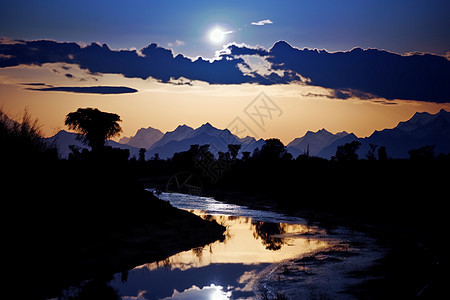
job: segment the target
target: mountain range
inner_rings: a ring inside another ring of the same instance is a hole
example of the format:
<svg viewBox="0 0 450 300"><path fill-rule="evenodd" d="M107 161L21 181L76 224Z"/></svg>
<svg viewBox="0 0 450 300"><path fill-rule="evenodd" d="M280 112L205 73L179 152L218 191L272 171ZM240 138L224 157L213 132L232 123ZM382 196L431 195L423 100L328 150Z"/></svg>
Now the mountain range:
<svg viewBox="0 0 450 300"><path fill-rule="evenodd" d="M354 141L360 142L361 146L357 152L360 158L364 158L368 152L371 144L386 148L388 156L392 158L409 158L408 151L429 145L435 145L435 154L444 153L450 153L450 112L442 110L435 114L423 112L414 114L411 119L399 123L396 127L375 132L368 137L359 138L352 133L342 132L334 134L324 129L314 132L308 131L303 137L297 138L287 144L287 150L295 157L308 152L310 156L316 156L329 159L335 154L338 146ZM151 127L139 129L134 136L123 138L118 142L112 141L106 141L108 146L116 147L130 150L130 157L138 157L139 149L146 148L146 158L149 159L157 153L161 159L171 158L174 153L188 150L192 144L200 145L209 144L211 152L217 156L218 152L228 152L228 144L241 144L241 153L246 151L253 152L255 148L260 147L264 144L264 140L251 137L240 138L234 135L227 129L218 129L207 123L195 129L183 124L179 126L174 130L164 133ZM76 134L62 130L47 140L56 143L61 157L66 159L70 151L69 146L73 145L83 148L89 148L76 139Z"/></svg>
<svg viewBox="0 0 450 300"><path fill-rule="evenodd" d="M387 151L388 157L395 158L409 158L408 151L414 149L429 145L435 145L434 150L435 154L443 153L446 154L450 153L450 113L442 109L437 114L432 114L424 112L420 113L415 113L412 118L404 122L400 122L397 126L391 129L385 129L380 131L376 131L368 137L362 138L358 138L353 134L349 134L336 140L323 148L318 152L317 156L329 159L336 153L337 146L354 141L362 143L357 153L363 159L370 149L370 143L379 147L384 146Z"/></svg>
<svg viewBox="0 0 450 300"><path fill-rule="evenodd" d="M145 148L145 149L149 148L156 142L160 140L163 136L164 135L160 130L152 128L153 127L150 127L146 128L142 128L137 131L135 135L135 136L128 137L124 137L119 140L119 143L139 148Z"/></svg>
<svg viewBox="0 0 450 300"><path fill-rule="evenodd" d="M337 140L338 140L350 134L344 131L335 134L329 133L326 129L322 129L316 132L308 131L304 136L300 138L296 138L287 145L287 150L295 157L304 153L308 152L310 156L318 156L319 152L324 148Z"/></svg>
<svg viewBox="0 0 450 300"><path fill-rule="evenodd" d="M108 140L105 145L130 150L130 157L138 157L140 148L146 148L146 159L151 159L157 152L161 159L171 158L174 153L188 150L190 146L196 144L200 145L209 144L210 146L209 150L216 156L221 152L228 152L228 144L237 144L241 145L241 152L247 151L253 152L255 148L260 147L265 143L263 139L257 140L251 137L240 138L234 135L227 129L218 129L207 123L195 129L185 125L180 125L173 131L169 131L164 134L160 131L151 127L139 129L134 136L121 138L118 142ZM77 139L77 134L62 130L55 135L47 139L50 143L55 143L62 158L67 158L70 152L69 146L74 145L81 148L90 148Z"/></svg>

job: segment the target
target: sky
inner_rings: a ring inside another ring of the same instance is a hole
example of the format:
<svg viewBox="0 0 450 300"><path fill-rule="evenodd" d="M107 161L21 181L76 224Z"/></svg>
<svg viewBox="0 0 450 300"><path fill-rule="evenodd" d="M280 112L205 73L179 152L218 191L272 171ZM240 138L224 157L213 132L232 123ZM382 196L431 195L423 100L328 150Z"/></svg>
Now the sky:
<svg viewBox="0 0 450 300"><path fill-rule="evenodd" d="M418 111L438 112L441 108L450 110L448 92L442 87L449 86L448 55L450 51L450 2L433 0L363 1L152 1L134 0L130 1L68 0L26 1L0 1L0 107L14 116L26 109L39 120L46 136L65 128L63 121L66 114L80 107L94 107L121 115L124 136L133 135L139 128L150 126L165 131L173 130L181 123L195 128L208 121L217 128L230 128L239 124L242 133L264 138L279 137L285 144L307 132L325 128L332 132L345 131L368 137L373 131L396 126L398 122L406 120ZM429 57L421 55L414 61L410 53L430 53ZM265 109L266 118L256 114L258 108ZM55 44L32 43L38 40L48 40ZM67 50L61 42L76 43ZM362 70L356 65L362 60L366 69ZM375 61L381 62L383 69L379 71ZM350 51L356 47L362 48L362 52ZM306 50L319 49L318 55ZM384 52L371 52L366 49L377 49ZM383 77L389 80L382 86Z"/></svg>

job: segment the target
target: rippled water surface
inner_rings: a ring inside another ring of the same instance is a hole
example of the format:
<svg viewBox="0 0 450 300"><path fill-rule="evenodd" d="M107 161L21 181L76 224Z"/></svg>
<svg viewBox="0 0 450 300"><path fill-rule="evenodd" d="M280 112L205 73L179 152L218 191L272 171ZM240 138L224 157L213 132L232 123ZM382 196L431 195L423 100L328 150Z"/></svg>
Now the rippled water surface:
<svg viewBox="0 0 450 300"><path fill-rule="evenodd" d="M324 231L318 228L307 226L305 220L267 211L261 211L217 201L212 198L170 193L162 193L158 197L169 202L175 207L190 211L204 218L213 219L227 227L226 236L223 242L218 241L206 246L179 253L161 262L142 265L131 270L126 274L117 274L111 284L117 290L122 299L253 299L255 295L255 284L264 271L274 264L325 248L329 245Z"/></svg>

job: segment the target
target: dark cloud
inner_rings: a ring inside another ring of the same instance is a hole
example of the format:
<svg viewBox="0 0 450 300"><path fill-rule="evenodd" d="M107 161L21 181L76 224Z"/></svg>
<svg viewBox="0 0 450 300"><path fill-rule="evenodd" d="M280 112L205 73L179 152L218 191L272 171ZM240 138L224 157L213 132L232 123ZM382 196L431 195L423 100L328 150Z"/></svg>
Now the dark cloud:
<svg viewBox="0 0 450 300"><path fill-rule="evenodd" d="M33 86L48 86L47 84L43 83L22 83L22 85Z"/></svg>
<svg viewBox="0 0 450 300"><path fill-rule="evenodd" d="M279 41L269 51L268 61L272 63L272 69L283 70L289 69L310 79L312 85L316 85L343 91L351 90L353 95L367 99L374 95L388 99L405 99L441 103L450 102L450 62L444 57L429 54L421 55L408 55L404 56L390 52L374 49L364 50L356 47L350 51L332 53L322 50L298 49L291 47L287 42Z"/></svg>
<svg viewBox="0 0 450 300"><path fill-rule="evenodd" d="M300 76L308 79L307 84L329 88L335 90L335 98L344 99L355 97L363 99L370 99L376 96L388 99L403 99L442 103L450 102L450 61L441 56L426 54L401 55L385 51L373 49L364 50L359 48L344 52L328 52L324 50L294 48L284 41L277 42L269 50L259 47L252 47L245 45L231 44L219 54L218 59L211 61L200 58L193 60L180 54L174 56L172 52L153 43L139 51L133 50L111 50L106 44L102 45L95 43L82 47L75 43L62 43L48 40L38 41L18 41L2 43L0 38L0 67L5 67L21 65L41 65L45 63L58 63L76 64L94 74L110 73L122 74L126 77L145 79L151 77L165 83L172 83L185 77L188 81L199 80L214 84L231 84L254 83L263 85L284 84L299 81L305 82ZM267 72L257 72L242 58L247 55L261 57L272 65Z"/></svg>
<svg viewBox="0 0 450 300"><path fill-rule="evenodd" d="M76 87L55 87L49 86L51 87L37 88L27 88L27 90L40 91L52 91L69 92L78 93L99 94L116 94L135 93L139 91L130 87L116 86L98 86Z"/></svg>
<svg viewBox="0 0 450 300"><path fill-rule="evenodd" d="M190 80L198 80L208 82L212 84L237 84L246 83L273 84L274 77L276 82L288 83L292 78L284 78L275 74L269 79L256 74L243 74L237 65L245 63L242 59L237 57L228 57L222 56L218 59L211 62L200 57L194 61L180 54L174 57L172 51L161 47L155 44L151 44L140 51L132 50L111 50L106 44L102 45L95 43L82 47L75 43L63 43L47 40L39 41L21 41L17 43L0 44L0 63L0 67L18 66L22 64L31 65L41 65L45 63L54 63L59 62L77 64L82 68L87 70L92 74L110 73L122 74L126 77L145 79L151 77L167 83L173 79L186 78Z"/></svg>
<svg viewBox="0 0 450 300"><path fill-rule="evenodd" d="M245 45L241 45L234 43L232 43L228 45L227 44L226 48L231 55L233 58L233 56L244 55L249 55L268 56L269 52L265 49L261 47L253 47Z"/></svg>

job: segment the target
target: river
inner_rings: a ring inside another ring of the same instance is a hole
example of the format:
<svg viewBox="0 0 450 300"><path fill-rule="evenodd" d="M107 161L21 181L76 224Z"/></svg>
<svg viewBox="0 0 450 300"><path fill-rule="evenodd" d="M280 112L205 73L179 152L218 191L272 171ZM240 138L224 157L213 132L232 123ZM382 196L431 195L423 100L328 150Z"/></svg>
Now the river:
<svg viewBox="0 0 450 300"><path fill-rule="evenodd" d="M320 298L345 299L353 299L352 295L346 292L350 286L360 283L362 279L357 276L348 276L354 271L370 265L383 255L374 240L361 233L343 228L325 229L309 225L304 219L287 216L276 212L256 210L217 201L212 198L172 193L161 193L158 197L169 202L175 207L190 211L206 219L214 220L227 228L225 239L205 246L176 254L163 261L137 266L125 273L116 274L110 284L123 299L283 299L316 299Z"/></svg>

